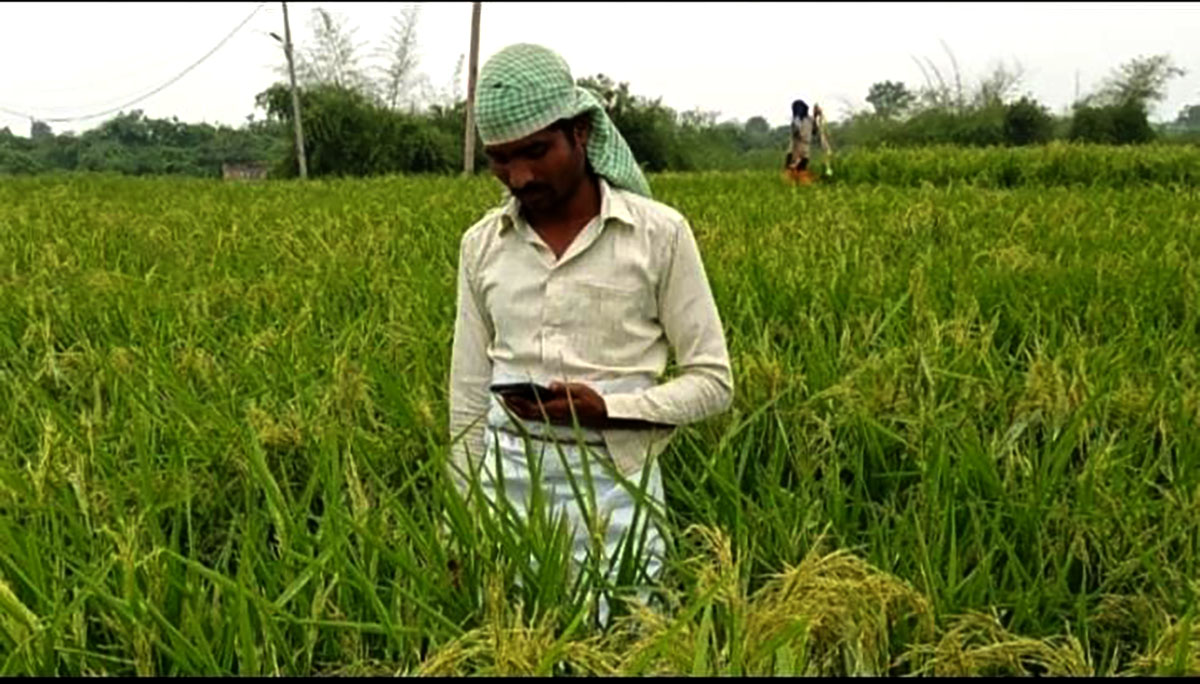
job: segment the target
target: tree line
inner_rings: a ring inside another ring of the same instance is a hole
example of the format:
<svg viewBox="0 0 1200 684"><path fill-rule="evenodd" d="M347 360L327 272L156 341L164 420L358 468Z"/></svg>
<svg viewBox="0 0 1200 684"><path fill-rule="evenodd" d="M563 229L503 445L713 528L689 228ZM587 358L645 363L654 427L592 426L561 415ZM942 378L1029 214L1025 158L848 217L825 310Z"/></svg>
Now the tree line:
<svg viewBox="0 0 1200 684"><path fill-rule="evenodd" d="M439 89L420 71L416 40L419 8L409 5L394 19L390 34L374 49L354 40L356 29L341 16L318 7L310 17L313 39L295 52L309 173L314 176L364 176L394 173L454 173L463 167L462 132L466 122L461 55L451 81ZM874 83L865 97L870 109L853 110L829 124L836 149L947 144L970 146L1021 146L1064 140L1110 144L1135 144L1158 140L1200 141L1200 104L1186 106L1173 122L1156 126L1148 121L1149 106L1164 99L1170 81L1185 74L1167 55L1140 56L1116 67L1095 91L1078 98L1068 113L1057 115L1020 88L1025 74L1019 66L998 66L973 84L965 84L951 53L952 70L918 59L925 82L916 88L894 80ZM48 125L34 121L29 139L0 128L0 173L35 173L59 170L103 171L130 174L218 176L224 163L268 162L274 178L296 175L290 91L283 81L287 66L276 68L281 80L256 95L255 108L266 115L237 127L148 118L139 110L123 113L82 134L55 134ZM600 73L577 80L595 93L647 172L779 167L788 143L789 127L769 125L764 117L718 122L719 113L699 110L675 111L658 99L632 93L629 84ZM486 159L477 148L476 169L486 169ZM787 107L794 96L785 93L780 106ZM836 103L822 103L828 113Z"/></svg>

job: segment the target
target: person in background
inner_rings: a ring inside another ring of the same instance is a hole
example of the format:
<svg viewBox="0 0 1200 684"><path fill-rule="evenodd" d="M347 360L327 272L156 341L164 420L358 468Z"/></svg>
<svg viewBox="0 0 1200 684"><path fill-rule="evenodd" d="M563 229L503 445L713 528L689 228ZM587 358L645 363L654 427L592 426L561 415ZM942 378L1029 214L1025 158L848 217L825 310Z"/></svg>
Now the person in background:
<svg viewBox="0 0 1200 684"><path fill-rule="evenodd" d="M814 104L811 114L807 102L797 99L792 104L791 139L791 148L787 156L785 167L791 177L803 183L811 182L811 173L808 169L810 161L810 146L814 135L819 136L823 152L827 159L831 151L826 131L826 127L822 111L818 105ZM832 169L827 166L827 173Z"/></svg>

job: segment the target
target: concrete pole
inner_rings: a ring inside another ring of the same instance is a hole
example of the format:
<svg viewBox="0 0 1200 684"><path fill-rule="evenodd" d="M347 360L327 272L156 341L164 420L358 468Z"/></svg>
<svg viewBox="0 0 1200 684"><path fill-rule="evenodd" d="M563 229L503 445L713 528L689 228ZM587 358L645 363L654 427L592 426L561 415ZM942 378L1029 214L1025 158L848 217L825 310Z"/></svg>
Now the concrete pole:
<svg viewBox="0 0 1200 684"><path fill-rule="evenodd" d="M472 3L471 40L469 63L468 86L468 91L466 100L464 148L464 159L463 176L469 176L473 173L475 156L475 130L474 105L478 64L478 51L481 3L477 1Z"/></svg>
<svg viewBox="0 0 1200 684"><path fill-rule="evenodd" d="M306 156L302 129L300 103L298 95L294 66L293 51L286 2L281 2L283 10L285 29L285 38L284 47L288 63L293 110L294 128L299 168L300 179L307 179L307 173Z"/></svg>

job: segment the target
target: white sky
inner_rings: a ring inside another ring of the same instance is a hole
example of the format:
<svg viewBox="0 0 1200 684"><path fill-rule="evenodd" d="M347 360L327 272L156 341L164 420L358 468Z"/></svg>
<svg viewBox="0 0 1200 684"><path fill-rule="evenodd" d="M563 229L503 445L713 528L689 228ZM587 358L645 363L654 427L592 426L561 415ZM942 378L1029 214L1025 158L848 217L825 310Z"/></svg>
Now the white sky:
<svg viewBox="0 0 1200 684"><path fill-rule="evenodd" d="M822 102L832 117L839 118L847 104L864 108L867 89L876 81L899 80L914 88L924 80L912 57L930 57L945 74L953 71L939 40L944 40L957 58L963 78L972 84L998 61L1022 63L1027 74L1023 88L1058 113L1074 99L1077 71L1082 92L1088 92L1113 68L1132 57L1167 52L1190 73L1170 83L1168 99L1152 112L1152 119L1172 120L1185 104L1200 103L1200 3L482 3L480 62L509 43L535 41L562 53L576 77L603 73L629 84L636 95L660 96L672 108L718 111L722 120L763 115L774 125L786 123L793 98ZM255 8L254 2L168 3L46 3L0 2L0 107L44 118L84 116L121 105L165 83L212 48ZM253 97L277 79L272 67L283 63L282 50L267 32L283 33L280 3L268 3L216 53L170 87L135 106L150 116L239 125L255 110ZM469 50L470 2L422 3L418 31L422 70L438 88L450 84L458 56ZM369 48L383 39L401 3L289 3L294 42L306 41L313 7L322 6L349 19ZM29 120L0 111L0 126L28 136ZM55 132L87 130L110 117L51 124Z"/></svg>

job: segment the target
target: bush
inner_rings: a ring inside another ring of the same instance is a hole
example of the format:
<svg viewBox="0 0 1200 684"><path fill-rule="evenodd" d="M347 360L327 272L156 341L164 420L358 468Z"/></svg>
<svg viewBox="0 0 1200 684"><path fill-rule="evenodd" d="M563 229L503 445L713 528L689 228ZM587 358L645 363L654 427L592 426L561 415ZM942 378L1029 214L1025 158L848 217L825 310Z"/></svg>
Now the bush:
<svg viewBox="0 0 1200 684"><path fill-rule="evenodd" d="M1004 110L1000 105L958 111L946 108L930 108L922 111L898 125L887 127L882 130L882 142L898 146L947 144L977 147L1000 145L1005 143L1004 120Z"/></svg>
<svg viewBox="0 0 1200 684"><path fill-rule="evenodd" d="M459 101L450 106L433 105L430 109L428 120L441 139L448 145L447 152L452 169L457 170L463 168L463 145L462 138L465 127L465 101ZM487 171L489 164L482 142L476 137L474 169L476 173Z"/></svg>
<svg viewBox="0 0 1200 684"><path fill-rule="evenodd" d="M410 115L380 106L356 91L334 86L320 86L300 91L300 95L308 173L312 176L367 176L405 172L448 172L453 170L455 157L461 160L461 152L454 154L455 139L427 118ZM287 122L290 131L292 110L290 92L283 85L276 85L259 95L259 104L268 110L268 117ZM276 171L283 176L296 176L297 170L294 149L292 153Z"/></svg>
<svg viewBox="0 0 1200 684"><path fill-rule="evenodd" d="M1148 120L1147 111L1142 103L1130 102L1113 108L1112 114L1117 144L1129 144L1146 143L1154 140L1154 132Z"/></svg>
<svg viewBox="0 0 1200 684"><path fill-rule="evenodd" d="M1023 97L1018 101L1007 106L1005 110L1004 121L1004 136L1007 144L1019 146L1045 143L1052 139L1054 124L1053 118L1046 109L1030 98Z"/></svg>
<svg viewBox="0 0 1200 684"><path fill-rule="evenodd" d="M1073 141L1107 144L1131 144L1151 142L1154 138L1154 132L1148 121L1147 114L1144 106L1137 102L1127 102L1122 104L1103 106L1080 106L1075 109L1069 134L1069 138Z"/></svg>
<svg viewBox="0 0 1200 684"><path fill-rule="evenodd" d="M41 171L41 165L29 153L5 147L0 147L0 174L32 174Z"/></svg>

